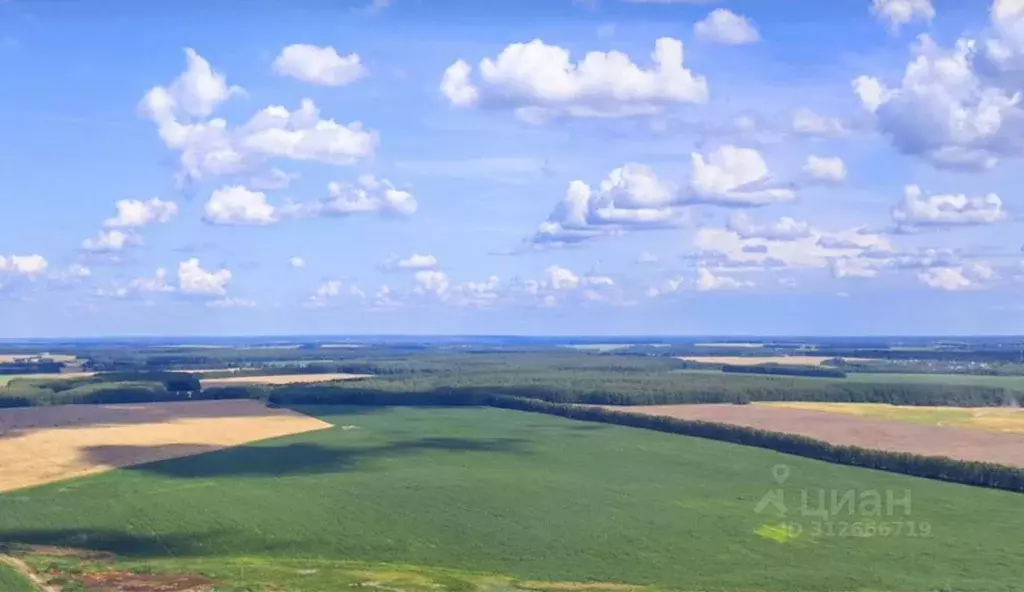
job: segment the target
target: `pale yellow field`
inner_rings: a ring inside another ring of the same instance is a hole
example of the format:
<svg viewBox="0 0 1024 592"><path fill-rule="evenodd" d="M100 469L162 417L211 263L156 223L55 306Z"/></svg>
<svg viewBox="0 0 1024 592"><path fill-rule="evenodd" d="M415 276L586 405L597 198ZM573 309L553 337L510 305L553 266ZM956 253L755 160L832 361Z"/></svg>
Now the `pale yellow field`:
<svg viewBox="0 0 1024 592"><path fill-rule="evenodd" d="M0 492L108 471L114 468L191 455L243 444L253 441L328 428L331 424L285 409L271 409L256 401L234 400L115 405L68 405L0 410Z"/></svg>
<svg viewBox="0 0 1024 592"><path fill-rule="evenodd" d="M786 365L805 365L816 366L820 365L825 361L834 358L825 356L802 356L695 356L679 357L680 360L712 364L745 365L756 365L768 363L774 363ZM851 362L868 361L864 358L842 358Z"/></svg>
<svg viewBox="0 0 1024 592"><path fill-rule="evenodd" d="M323 373L319 374L302 374L234 377L205 379L200 381L203 388L218 386L260 385L306 384L342 380L348 380L368 377L369 375L337 373Z"/></svg>
<svg viewBox="0 0 1024 592"><path fill-rule="evenodd" d="M64 363L73 362L77 360L76 356L72 355L60 354L29 353L31 354L0 354L0 363L12 363L28 359L39 358Z"/></svg>
<svg viewBox="0 0 1024 592"><path fill-rule="evenodd" d="M883 419L943 427L962 427L975 428L1012 433L1024 434L1024 409L1007 407L989 407L969 408L937 406L933 407L901 406L883 404L847 403L780 402L782 403L754 403L763 406L820 411L879 419Z"/></svg>

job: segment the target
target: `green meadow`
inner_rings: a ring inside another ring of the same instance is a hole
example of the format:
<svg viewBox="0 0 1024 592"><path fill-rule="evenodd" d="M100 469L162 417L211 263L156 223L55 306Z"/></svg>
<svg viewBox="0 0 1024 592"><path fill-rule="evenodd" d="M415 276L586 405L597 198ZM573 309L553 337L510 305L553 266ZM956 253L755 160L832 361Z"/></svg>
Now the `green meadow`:
<svg viewBox="0 0 1024 592"><path fill-rule="evenodd" d="M792 592L852 590L1009 592L1020 589L1019 549L1024 548L1024 530L1012 518L1020 513L1021 495L823 463L770 451L656 432L490 408L303 408L333 424L335 428L0 495L0 542L62 546L114 552L121 568L202 573L225 582L224 590L336 591L341 583L405 589L481 590L565 589L570 581L628 584L662 590ZM819 495L892 495L910 503L880 517L858 506L854 515L806 516L800 510L803 491L817 510ZM36 568L91 569L89 562L29 557ZM766 494L783 491L785 515L776 507L755 511ZM89 450L99 460L117 450Z"/></svg>
<svg viewBox="0 0 1024 592"><path fill-rule="evenodd" d="M4 592L35 592L36 588L23 576L13 568L1 562L0 563L0 589Z"/></svg>

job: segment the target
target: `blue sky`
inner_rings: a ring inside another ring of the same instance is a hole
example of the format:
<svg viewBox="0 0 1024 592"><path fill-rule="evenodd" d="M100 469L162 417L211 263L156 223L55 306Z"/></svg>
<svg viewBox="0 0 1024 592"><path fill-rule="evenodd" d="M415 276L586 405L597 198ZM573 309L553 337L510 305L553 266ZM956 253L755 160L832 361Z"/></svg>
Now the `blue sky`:
<svg viewBox="0 0 1024 592"><path fill-rule="evenodd" d="M518 0L245 2L78 2L7 0L0 5L0 337L318 333L733 334L913 334L1024 333L1020 173L1024 139L1024 2L917 0L756 1Z"/></svg>

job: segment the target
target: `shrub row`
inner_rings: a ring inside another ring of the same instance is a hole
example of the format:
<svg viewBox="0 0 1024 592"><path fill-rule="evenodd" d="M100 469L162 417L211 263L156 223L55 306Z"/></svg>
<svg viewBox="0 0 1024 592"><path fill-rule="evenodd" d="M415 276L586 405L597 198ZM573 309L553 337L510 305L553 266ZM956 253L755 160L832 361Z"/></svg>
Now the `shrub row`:
<svg viewBox="0 0 1024 592"><path fill-rule="evenodd" d="M756 374L814 377L846 378L846 372L833 368L818 367L810 366L791 366L770 364L762 365L734 365L726 364L722 366L722 372L729 373Z"/></svg>

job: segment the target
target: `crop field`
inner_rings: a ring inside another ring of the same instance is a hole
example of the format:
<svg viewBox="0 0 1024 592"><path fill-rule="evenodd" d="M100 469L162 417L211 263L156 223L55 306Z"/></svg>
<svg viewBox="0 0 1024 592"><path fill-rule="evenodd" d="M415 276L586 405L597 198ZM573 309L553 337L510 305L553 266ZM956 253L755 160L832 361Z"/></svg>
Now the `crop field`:
<svg viewBox="0 0 1024 592"><path fill-rule="evenodd" d="M77 361L76 355L40 353L20 353L18 354L0 354L0 363L14 363L30 359L37 358L66 363Z"/></svg>
<svg viewBox="0 0 1024 592"><path fill-rule="evenodd" d="M746 365L757 365L771 363L786 365L796 365L819 366L825 361L833 358L828 356L817 356L795 355L793 356L688 356L677 358L686 361L711 364ZM849 361L863 361L859 358L843 358Z"/></svg>
<svg viewBox="0 0 1024 592"><path fill-rule="evenodd" d="M335 427L184 458L172 459L0 495L0 540L19 550L39 572L95 581L133 571L191 575L194 581L218 581L217 590L335 591L352 585L391 590L620 590L649 586L658 590L756 592L863 590L970 590L974 592L1008 592L1019 589L1018 550L1024 546L1024 530L1007 517L1019 510L1020 495L824 463L765 450L650 431L505 410L476 408L334 408L301 408ZM902 499L906 504L877 514L824 515L836 524L830 535L799 510L802 491L811 496L865 492ZM117 557L42 554L24 544L109 551ZM855 521L902 525L852 537L841 525ZM784 506L758 507L767 493L783 489Z"/></svg>
<svg viewBox="0 0 1024 592"><path fill-rule="evenodd" d="M1001 376L954 374L895 373L855 373L847 373L847 381L883 383L903 383L934 384L1001 387L1020 390L1024 390L1024 376Z"/></svg>
<svg viewBox="0 0 1024 592"><path fill-rule="evenodd" d="M784 402L780 403L755 403L771 407L808 410L906 422L942 427L975 428L1011 433L1024 434L1024 409L1018 408L986 407L979 408L903 406L880 404L796 402Z"/></svg>
<svg viewBox="0 0 1024 592"><path fill-rule="evenodd" d="M114 468L200 453L267 438L326 428L328 424L311 417L285 410L268 408L254 401L199 401L188 402L122 405L70 405L9 409L0 410L0 491L6 491L110 470Z"/></svg>
<svg viewBox="0 0 1024 592"><path fill-rule="evenodd" d="M368 375L337 373L320 373L318 374L289 374L277 375L243 376L224 378L217 378L203 379L201 383L203 388L225 386L250 385L272 385L307 384L364 378Z"/></svg>
<svg viewBox="0 0 1024 592"><path fill-rule="evenodd" d="M1004 433L942 425L937 422L914 422L894 421L892 416L883 418L876 415L857 416L851 413L839 413L820 410L809 404L761 405L708 404L704 405L668 405L636 406L625 408L632 412L686 419L716 422L800 435L836 444L911 453L927 456L942 456L965 460L988 462L1024 468L1024 434ZM615 410L625 410L621 407L606 407ZM1014 423L1020 419L1011 417L1010 422Z"/></svg>
<svg viewBox="0 0 1024 592"><path fill-rule="evenodd" d="M12 380L19 379L37 379L50 380L65 379L82 378L94 376L95 372L68 372L58 374L54 373L48 374L20 374L0 375L0 388L7 386Z"/></svg>

